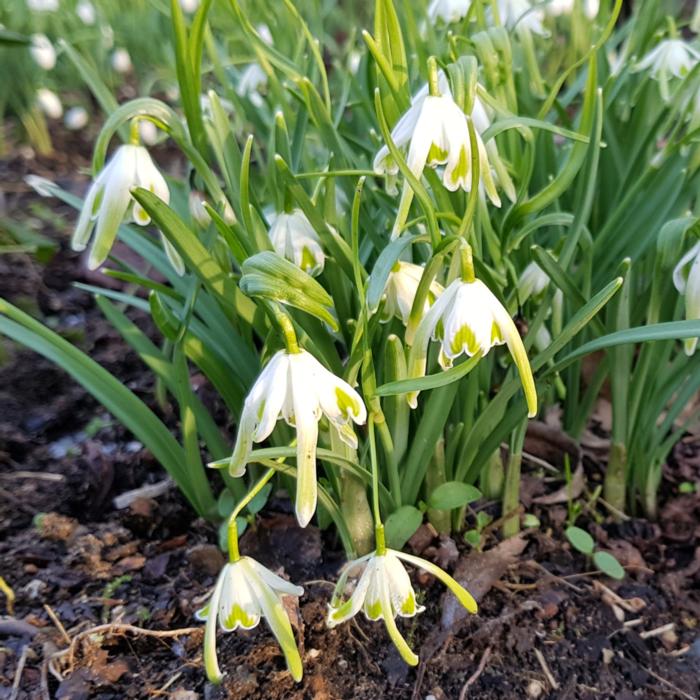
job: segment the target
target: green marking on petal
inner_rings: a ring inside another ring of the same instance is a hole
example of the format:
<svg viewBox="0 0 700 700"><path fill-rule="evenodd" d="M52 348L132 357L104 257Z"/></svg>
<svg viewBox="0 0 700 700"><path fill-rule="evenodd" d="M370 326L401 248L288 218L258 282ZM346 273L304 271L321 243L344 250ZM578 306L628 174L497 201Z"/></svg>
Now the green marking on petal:
<svg viewBox="0 0 700 700"><path fill-rule="evenodd" d="M451 340L450 345L450 349L453 355L457 355L466 347L471 355L475 353L479 350L474 334L470 328L465 324L457 331Z"/></svg>
<svg viewBox="0 0 700 700"><path fill-rule="evenodd" d="M317 267L317 261L308 247L304 246L302 249L302 254L300 267L308 274L312 271Z"/></svg>
<svg viewBox="0 0 700 700"><path fill-rule="evenodd" d="M491 344L499 344L504 342L500 329L496 323L497 322L493 322L492 326L491 339Z"/></svg>
<svg viewBox="0 0 700 700"><path fill-rule="evenodd" d="M365 604L364 612L370 620L374 621L380 618L382 613L382 608L379 599L371 604L367 602Z"/></svg>
<svg viewBox="0 0 700 700"><path fill-rule="evenodd" d="M451 182L456 185L460 179L467 177L469 166L469 160L466 152L466 148L464 146L460 149L459 158L456 166L452 171L450 175Z"/></svg>
<svg viewBox="0 0 700 700"><path fill-rule="evenodd" d="M341 605L333 609L330 614L330 619L336 622L341 622L347 616L351 609L353 600L349 599Z"/></svg>
<svg viewBox="0 0 700 700"><path fill-rule="evenodd" d="M340 410L347 417L360 415L361 409L357 401L340 387L336 386L335 391L337 403Z"/></svg>
<svg viewBox="0 0 700 700"><path fill-rule="evenodd" d="M402 603L400 612L404 615L411 616L416 614L416 600L415 595L412 590L410 593Z"/></svg>
<svg viewBox="0 0 700 700"><path fill-rule="evenodd" d="M234 604L232 609L228 616L224 622L224 626L227 628L234 628L239 625L245 628L249 628L255 626L256 622L255 618L248 615L238 604Z"/></svg>
<svg viewBox="0 0 700 700"><path fill-rule="evenodd" d="M427 162L431 165L442 163L446 161L448 154L447 150L442 149L434 143L432 143L428 155Z"/></svg>

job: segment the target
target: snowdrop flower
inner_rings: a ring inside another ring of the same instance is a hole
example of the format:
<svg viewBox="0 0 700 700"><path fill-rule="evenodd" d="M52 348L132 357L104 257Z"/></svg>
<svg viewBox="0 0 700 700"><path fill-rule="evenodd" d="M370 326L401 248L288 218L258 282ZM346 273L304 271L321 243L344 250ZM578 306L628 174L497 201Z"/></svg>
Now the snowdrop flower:
<svg viewBox="0 0 700 700"><path fill-rule="evenodd" d="M195 12L198 9L200 2L199 0L180 0L180 5L183 11L190 14Z"/></svg>
<svg viewBox="0 0 700 700"><path fill-rule="evenodd" d="M211 218L205 207L205 196L202 192L195 190L191 190L188 196L188 208L192 219L196 224L202 228L206 228L211 222Z"/></svg>
<svg viewBox="0 0 700 700"><path fill-rule="evenodd" d="M69 109L65 114L64 123L67 129L74 131L80 130L86 126L89 120L89 116L87 110L81 106L76 106Z"/></svg>
<svg viewBox="0 0 700 700"><path fill-rule="evenodd" d="M573 11L577 0L549 0L544 10L551 16L571 15ZM589 19L594 19L599 12L600 4L599 0L582 0L584 14Z"/></svg>
<svg viewBox="0 0 700 700"><path fill-rule="evenodd" d="M208 604L195 614L198 619L206 622L204 644L204 658L207 675L211 682L218 683L222 678L216 655L216 621L224 632L234 631L239 628L246 630L256 627L263 616L284 653L288 668L295 681L300 681L303 674L302 664L288 615L284 607L282 595L303 596L303 588L292 584L272 572L250 557L244 556L225 565L218 577Z"/></svg>
<svg viewBox="0 0 700 700"><path fill-rule="evenodd" d="M428 345L431 337L441 343L438 361L443 370L452 367L454 360L464 353L471 357L479 353L483 358L493 346L506 344L520 375L530 418L537 414L537 396L531 369L523 343L516 326L506 309L484 283L474 277L470 280L457 279L449 285L420 323L409 358L409 377L416 377L425 375ZM417 392L411 392L407 398L412 408L417 406Z"/></svg>
<svg viewBox="0 0 700 700"><path fill-rule="evenodd" d="M253 442L259 443L270 435L280 417L296 429L297 443L297 481L295 510L299 523L303 528L309 523L316 509L317 491L315 462L319 420L323 414L338 432L341 439L353 449L357 449L357 438L350 422L364 424L367 417L366 407L358 393L347 383L330 372L307 351L293 352L279 351L273 357L255 382L244 403L235 446L229 465L229 472L233 477L243 476L249 458Z"/></svg>
<svg viewBox="0 0 700 700"><path fill-rule="evenodd" d="M673 78L683 78L693 69L700 59L700 54L697 50L682 39L668 39L662 41L653 49L635 66L634 71L649 70L652 77L659 81L661 95L665 102L669 100L669 80Z"/></svg>
<svg viewBox="0 0 700 700"><path fill-rule="evenodd" d="M544 36L549 35L543 24L544 14L541 9L535 9L529 0L499 0L497 5L500 19L504 26L511 30L526 31Z"/></svg>
<svg viewBox="0 0 700 700"><path fill-rule="evenodd" d="M356 75L358 71L361 64L362 56L362 52L355 50L351 50L348 55L347 62L348 69L352 75Z"/></svg>
<svg viewBox="0 0 700 700"><path fill-rule="evenodd" d="M119 147L92 184L87 194L72 240L72 246L75 251L85 250L93 228L96 222L96 230L88 261L88 269L96 269L105 261L113 245L119 226L126 217L133 218L134 222L142 226L150 223L150 218L140 205L132 200L130 190L134 187L142 187L153 192L167 204L170 197L169 189L165 180L153 162L148 152L143 146L128 144Z"/></svg>
<svg viewBox="0 0 700 700"><path fill-rule="evenodd" d="M395 620L396 616L413 617L425 609L416 602L416 596L402 560L432 574L446 585L464 607L472 614L477 613L477 603L469 593L453 578L434 564L418 557L382 547L376 551L351 562L346 566L337 583L328 611L327 625L332 628L353 617L361 610L370 621L383 619L391 639L406 662L412 665L418 664L418 656L412 651L399 631ZM351 596L347 600L343 600L345 589L349 575L361 567L362 573Z"/></svg>
<svg viewBox="0 0 700 700"><path fill-rule="evenodd" d="M42 112L50 119L59 119L63 114L63 108L60 99L56 93L46 88L41 88L37 90L37 103Z"/></svg>
<svg viewBox="0 0 700 700"><path fill-rule="evenodd" d="M139 136L142 142L148 146L152 146L156 144L158 140L158 129L154 123L147 119L141 119L138 124Z"/></svg>
<svg viewBox="0 0 700 700"><path fill-rule="evenodd" d="M59 0L27 0L27 6L30 11L39 12L51 12L59 10Z"/></svg>
<svg viewBox="0 0 700 700"><path fill-rule="evenodd" d="M686 320L700 320L700 242L698 242L680 260L673 272L673 283L680 294L684 295ZM685 339L685 351L687 355L694 355L698 342L698 338Z"/></svg>
<svg viewBox="0 0 700 700"><path fill-rule="evenodd" d="M53 69L56 63L56 52L52 43L45 34L33 34L31 37L30 54L39 67L45 70L49 70Z"/></svg>
<svg viewBox="0 0 700 700"><path fill-rule="evenodd" d="M111 59L112 69L119 73L126 74L132 69L132 64L129 52L124 48L117 48L113 53Z"/></svg>
<svg viewBox="0 0 700 700"><path fill-rule="evenodd" d="M533 261L527 265L525 269L519 278L517 287L518 291L518 299L520 304L524 304L530 296L539 296L549 284L550 278L537 263Z"/></svg>
<svg viewBox="0 0 700 700"><path fill-rule="evenodd" d="M429 21L433 23L440 19L447 24L457 22L464 18L468 12L471 4L471 0L432 0L427 11Z"/></svg>
<svg viewBox="0 0 700 700"><path fill-rule="evenodd" d="M325 256L318 236L303 211L298 208L289 213L281 213L274 215L272 224L269 230L269 237L275 251L311 276L317 276L324 270Z"/></svg>
<svg viewBox="0 0 700 700"><path fill-rule="evenodd" d="M95 24L96 18L96 14L94 6L90 0L80 0L76 7L76 13L80 20L86 25L91 26Z"/></svg>
<svg viewBox="0 0 700 700"><path fill-rule="evenodd" d="M385 301L380 321L386 323L394 317L401 319L403 323L407 324L417 290L424 270L422 266L406 262L400 261L394 265L389 275L384 292ZM430 287L424 308L424 315L430 307L443 291L442 286L434 280Z"/></svg>
<svg viewBox="0 0 700 700"><path fill-rule="evenodd" d="M260 90L266 88L268 79L266 73L258 63L252 63L246 67L240 76L236 92L240 97L247 97L256 108L260 108L264 103Z"/></svg>
<svg viewBox="0 0 700 700"><path fill-rule="evenodd" d="M256 30L260 37L267 45L271 46L273 43L273 38L270 30L267 24L261 23L256 26Z"/></svg>

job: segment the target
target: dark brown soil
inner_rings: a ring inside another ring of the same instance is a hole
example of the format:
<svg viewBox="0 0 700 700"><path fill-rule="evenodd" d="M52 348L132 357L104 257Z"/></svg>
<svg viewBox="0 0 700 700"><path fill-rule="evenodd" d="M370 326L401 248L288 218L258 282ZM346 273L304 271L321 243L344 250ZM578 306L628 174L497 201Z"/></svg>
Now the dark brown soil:
<svg viewBox="0 0 700 700"><path fill-rule="evenodd" d="M114 496L164 479L164 474L148 453L72 380L41 357L0 339L0 573L16 593L14 609L0 596L0 700L162 698L182 700L233 698L354 698L362 700L381 698L531 698L698 698L700 663L700 522L700 496L678 494L679 482L700 482L700 441L691 435L678 445L666 470L659 523L632 519L616 525L601 513L584 513L577 523L591 530L599 546L614 551L629 573L619 584L593 572L591 563L570 549L563 536L567 504L533 506L532 497L557 489L535 476L525 481L524 501L542 522L519 542L501 544L490 534L483 556L423 528L410 546L452 571L480 597L480 615L463 620L435 580L417 573L413 577L427 611L401 626L422 660L417 670L407 667L392 648L382 625L359 619L330 632L324 625L326 604L343 558L333 537L314 528L297 529L284 496L275 497L242 542L242 549L306 587L300 608L291 611L306 666L303 683L294 685L274 640L263 626L248 633L220 636L219 658L227 677L220 688L205 683L201 657L202 631L192 617L222 563L215 528L197 519L173 488L155 498L140 498L123 511L113 508ZM58 243L58 252L46 266L21 255L0 255L0 294L28 310L77 343L154 406L150 375L96 311L89 296L71 285L86 274L66 245L73 215L67 208L33 196L20 182L25 172L51 173L80 192L85 183L73 175L88 160L80 156L39 161L16 157L0 165L6 188L6 215L36 227ZM592 455L585 459L587 482L594 484L600 472ZM135 629L185 631L173 636L150 636Z"/></svg>

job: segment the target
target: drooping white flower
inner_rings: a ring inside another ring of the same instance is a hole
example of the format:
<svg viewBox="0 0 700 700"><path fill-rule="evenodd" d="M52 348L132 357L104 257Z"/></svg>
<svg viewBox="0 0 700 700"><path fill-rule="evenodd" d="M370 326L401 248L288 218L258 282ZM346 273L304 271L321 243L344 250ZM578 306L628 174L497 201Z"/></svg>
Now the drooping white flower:
<svg viewBox="0 0 700 700"><path fill-rule="evenodd" d="M418 657L411 649L400 633L395 620L396 616L413 617L425 609L416 602L416 596L407 572L401 560L430 573L443 582L471 614L477 613L477 604L473 597L454 579L437 566L423 559L395 550L385 549L364 556L347 564L337 583L328 611L327 625L332 628L353 617L361 610L370 621L383 619L390 637L405 661L412 665L418 664ZM362 573L351 596L344 601L345 588L350 574L361 567Z"/></svg>
<svg viewBox="0 0 700 700"><path fill-rule="evenodd" d="M41 88L37 90L37 103L42 112L50 119L59 119L63 114L63 107L60 99L56 93L46 88Z"/></svg>
<svg viewBox="0 0 700 700"><path fill-rule="evenodd" d="M267 86L268 76L258 63L252 63L245 68L240 77L237 85L236 92L239 96L248 98L255 107L259 108L265 103L260 91Z"/></svg>
<svg viewBox="0 0 700 700"><path fill-rule="evenodd" d="M117 72L123 74L128 73L132 68L132 62L128 50L124 48L116 48L112 54L111 61L112 68Z"/></svg>
<svg viewBox="0 0 700 700"><path fill-rule="evenodd" d="M552 16L570 15L573 11L577 0L550 0L545 7L545 11ZM600 0L581 0L582 2L584 15L589 19L594 19L598 14L600 6Z"/></svg>
<svg viewBox="0 0 700 700"><path fill-rule="evenodd" d="M673 281L678 292L684 296L686 320L700 320L700 242L698 242L680 260L673 272ZM685 353L690 356L695 352L698 342L698 338L685 339Z"/></svg>
<svg viewBox="0 0 700 700"><path fill-rule="evenodd" d="M196 12L200 4L200 0L180 0L180 6L184 12L190 14Z"/></svg>
<svg viewBox="0 0 700 700"><path fill-rule="evenodd" d="M539 8L534 7L529 0L498 0L497 4L500 20L504 26L510 30L514 29L518 31L527 31L544 36L549 33L543 25L544 17L544 12Z"/></svg>
<svg viewBox="0 0 700 700"><path fill-rule="evenodd" d="M39 12L53 12L59 10L59 0L27 0L27 6L30 11Z"/></svg>
<svg viewBox="0 0 700 700"><path fill-rule="evenodd" d="M438 361L443 369L449 369L457 357L464 353L471 357L479 353L483 358L493 346L506 344L518 370L528 406L528 416L533 417L537 411L537 396L531 369L523 343L516 326L506 309L484 283L477 279L470 281L456 279L446 289L420 323L409 358L409 377L418 377L425 374L428 345L431 337L441 343ZM417 404L417 391L408 395L409 404L415 408Z"/></svg>
<svg viewBox="0 0 700 700"><path fill-rule="evenodd" d="M303 528L307 525L315 512L317 499L316 468L316 450L318 435L318 422L323 414L337 431L341 439L353 449L357 449L357 439L351 423L363 424L367 417L366 407L358 393L347 383L330 372L311 354L303 350L295 353L280 351L275 354L257 379L245 400L233 453L229 465L229 473L235 477L243 475L249 458L253 442L261 442L270 435L278 419L283 418L287 424L296 428L297 444L297 480L295 509L298 521Z"/></svg>
<svg viewBox="0 0 700 700"><path fill-rule="evenodd" d="M151 191L167 204L170 197L169 189L165 180L153 162L148 152L143 146L128 144L119 147L92 184L87 194L72 240L73 250L80 251L86 248L93 228L96 224L96 230L88 261L88 268L96 269L105 261L113 245L119 226L125 218L133 218L134 222L142 226L150 223L150 218L140 205L132 199L130 191L132 187L142 187Z"/></svg>
<svg viewBox="0 0 700 700"><path fill-rule="evenodd" d="M663 40L653 49L634 67L634 71L648 70L653 78L659 81L661 95L665 102L670 98L669 88L669 81L674 78L684 78L700 60L700 52L684 40L675 38Z"/></svg>
<svg viewBox="0 0 700 700"><path fill-rule="evenodd" d="M80 20L86 25L91 26L95 24L96 18L96 13L94 5L88 0L80 0L76 7L76 13Z"/></svg>
<svg viewBox="0 0 700 700"><path fill-rule="evenodd" d="M439 19L448 24L457 22L464 18L468 12L471 5L471 0L432 0L428 8L427 14L430 21L434 23Z"/></svg>
<svg viewBox="0 0 700 700"><path fill-rule="evenodd" d="M271 46L273 43L273 38L270 30L268 25L264 23L261 23L256 26L256 30L260 37L267 45Z"/></svg>
<svg viewBox="0 0 700 700"><path fill-rule="evenodd" d="M67 129L74 131L80 130L86 126L89 120L89 116L87 110L81 106L74 106L67 111L64 118L64 124Z"/></svg>
<svg viewBox="0 0 700 700"><path fill-rule="evenodd" d="M195 190L191 190L188 196L188 206L191 218L199 227L206 228L211 222L211 218L205 207L205 196L202 192Z"/></svg>
<svg viewBox="0 0 700 700"><path fill-rule="evenodd" d="M56 52L54 46L45 34L33 34L31 37L31 42L29 50L32 57L39 67L47 71L53 69L56 63Z"/></svg>
<svg viewBox="0 0 700 700"><path fill-rule="evenodd" d="M157 143L159 134L158 129L154 123L147 119L143 119L138 122L139 138L145 145L152 146Z"/></svg>
<svg viewBox="0 0 700 700"><path fill-rule="evenodd" d="M384 291L385 298L380 321L386 323L394 317L401 319L403 323L407 324L419 284L424 270L422 266L402 261L398 261L391 270ZM434 280L430 287L424 308L424 315L430 307L443 291L443 286Z"/></svg>
<svg viewBox="0 0 700 700"><path fill-rule="evenodd" d="M282 212L273 216L268 235L275 251L311 276L317 276L323 271L325 263L325 256L320 243L320 239L303 211L299 209L295 209L289 213Z"/></svg>
<svg viewBox="0 0 700 700"><path fill-rule="evenodd" d="M210 682L219 683L223 677L218 665L216 650L217 619L224 633L238 629L248 630L257 626L263 616L282 649L290 672L295 681L300 681L303 674L302 664L288 615L284 607L283 596L303 596L303 588L292 584L274 573L250 557L245 556L226 564L219 575L208 604L196 613L197 618L206 622L204 645L205 668Z"/></svg>
<svg viewBox="0 0 700 700"><path fill-rule="evenodd" d="M549 284L550 278L534 260L526 266L518 281L518 299L520 304L524 304L530 296L539 296Z"/></svg>

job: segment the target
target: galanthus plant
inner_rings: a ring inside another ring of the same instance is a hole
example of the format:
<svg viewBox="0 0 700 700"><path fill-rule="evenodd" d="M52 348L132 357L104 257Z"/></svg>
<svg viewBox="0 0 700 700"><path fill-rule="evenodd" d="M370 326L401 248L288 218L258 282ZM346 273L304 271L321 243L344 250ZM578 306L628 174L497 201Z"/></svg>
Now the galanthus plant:
<svg viewBox="0 0 700 700"><path fill-rule="evenodd" d="M684 409L700 388L700 353L688 356L700 335L697 304L700 167L697 38L674 34L680 17L671 3L636 3L630 20L621 19L622 0L563 3L516 0L416 3L375 0L374 26L358 35L347 29L366 19L356 3L170 1L174 62L168 57L144 83L163 99L143 96L117 104L98 72L82 70L106 118L94 147L91 183L83 200L40 177L29 180L43 196L57 196L79 211L73 242L92 268L100 266L113 285L80 284L153 374L153 394L131 390L53 329L0 299L0 332L50 358L70 373L140 440L170 475L197 514L211 523L229 557L198 617L206 621L204 663L212 682L222 678L216 655L217 626L227 632L267 622L294 680L302 679L302 661L286 606L304 594L299 585L239 551L239 534L254 523L272 488L293 503L299 525L332 531L324 545L343 549L347 558L325 619L336 635L348 634L342 623L362 610L369 620L381 620L406 662L417 662L401 622L434 602L418 595L405 564L439 578L471 614L477 604L464 586L432 562L410 554L410 538L426 520L446 536L476 525L471 503L483 497L501 504L501 535L514 535L521 527L520 470L540 468L527 462L523 447L530 420L556 414L571 437L579 440L604 387L610 387L613 417L602 502L614 517L641 509L653 517L664 460L688 421ZM128 44L133 79L149 70L136 45ZM131 308L150 314L153 332L146 333L130 317ZM178 165L161 173L165 142ZM85 69L74 48L63 40L59 50ZM583 372L582 359L595 351L595 363ZM102 51L105 70L117 43ZM96 26L106 7L96 3Z"/></svg>

